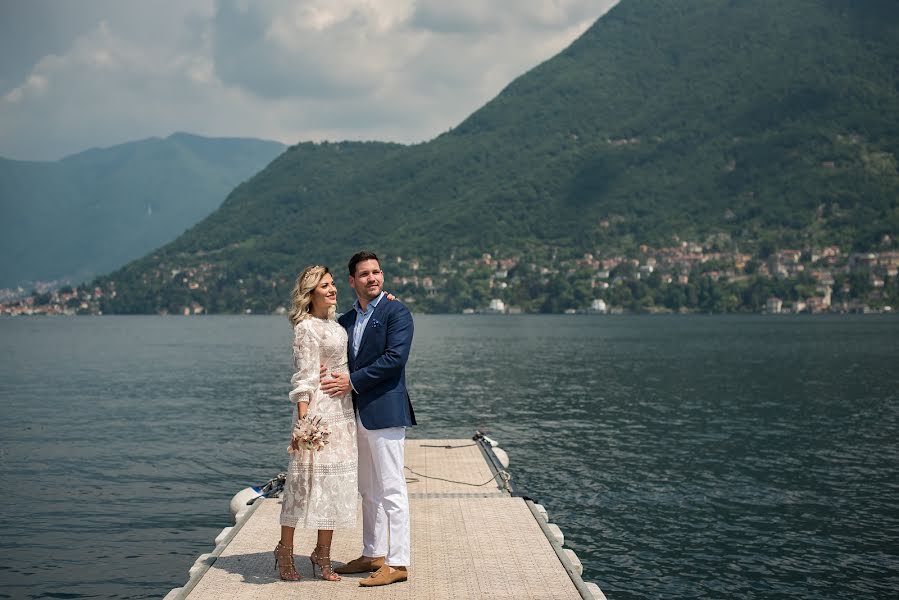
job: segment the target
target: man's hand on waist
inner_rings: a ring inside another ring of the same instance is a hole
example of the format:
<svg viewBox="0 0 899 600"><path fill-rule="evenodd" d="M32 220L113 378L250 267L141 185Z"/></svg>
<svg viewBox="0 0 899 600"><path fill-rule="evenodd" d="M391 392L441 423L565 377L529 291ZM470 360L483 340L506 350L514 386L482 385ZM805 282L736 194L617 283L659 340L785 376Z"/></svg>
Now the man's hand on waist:
<svg viewBox="0 0 899 600"><path fill-rule="evenodd" d="M352 387L349 379L349 375L345 373L328 373L325 367L321 367L320 377L321 385L321 390L330 397L334 397L343 395L352 390Z"/></svg>

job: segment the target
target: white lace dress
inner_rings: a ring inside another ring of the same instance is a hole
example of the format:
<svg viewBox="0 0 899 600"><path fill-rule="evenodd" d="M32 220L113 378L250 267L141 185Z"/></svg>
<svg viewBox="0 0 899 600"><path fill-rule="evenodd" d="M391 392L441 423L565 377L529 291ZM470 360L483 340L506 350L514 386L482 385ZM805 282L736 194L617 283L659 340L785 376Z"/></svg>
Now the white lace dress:
<svg viewBox="0 0 899 600"><path fill-rule="evenodd" d="M324 363L330 372L347 372L347 333L336 321L311 317L301 321L294 329L293 353L295 373L291 379L290 400L295 403L307 394L310 399L309 415L322 417L331 427L330 443L320 451L304 450L292 453L282 498L281 525L304 528L327 529L354 528L356 521L357 482L357 459L356 426L351 392L332 398L322 392L319 387L319 364Z"/></svg>

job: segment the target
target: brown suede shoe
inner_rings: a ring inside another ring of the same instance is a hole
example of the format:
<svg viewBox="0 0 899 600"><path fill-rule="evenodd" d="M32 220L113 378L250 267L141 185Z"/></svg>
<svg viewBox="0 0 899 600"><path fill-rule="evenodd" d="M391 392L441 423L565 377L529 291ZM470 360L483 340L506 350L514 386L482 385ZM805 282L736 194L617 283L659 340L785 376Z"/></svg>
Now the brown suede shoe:
<svg viewBox="0 0 899 600"><path fill-rule="evenodd" d="M369 587L387 585L398 582L405 581L408 579L408 573L406 567L394 567L395 571L389 573L389 567L385 565L372 574L368 578L360 580L359 585L363 587Z"/></svg>
<svg viewBox="0 0 899 600"><path fill-rule="evenodd" d="M335 568L334 572L342 575L377 571L385 564L385 557L376 557L372 558L364 556L360 556L345 565Z"/></svg>

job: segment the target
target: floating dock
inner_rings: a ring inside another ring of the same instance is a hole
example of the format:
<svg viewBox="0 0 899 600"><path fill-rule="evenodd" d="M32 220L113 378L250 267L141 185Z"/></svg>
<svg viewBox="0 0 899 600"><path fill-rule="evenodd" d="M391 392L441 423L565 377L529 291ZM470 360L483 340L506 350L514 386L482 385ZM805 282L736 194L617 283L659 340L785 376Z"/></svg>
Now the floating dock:
<svg viewBox="0 0 899 600"><path fill-rule="evenodd" d="M542 506L516 494L508 478L506 454L489 439L478 435L473 439L407 439L405 454L411 515L412 557L408 581L380 587L362 589L357 582L368 574L346 575L339 583L313 579L308 555L315 545L315 530L296 529L294 545L296 567L303 579L297 582L281 581L274 567L273 549L280 535L280 499L261 498L237 512L235 526L224 529L215 540L215 550L198 558L184 587L172 589L164 600L307 598L389 600L546 599L606 599L598 585L581 580L581 564L572 550L564 548L564 536L557 525L550 523ZM361 547L361 502L355 530L335 530L330 555L335 567L359 556Z"/></svg>

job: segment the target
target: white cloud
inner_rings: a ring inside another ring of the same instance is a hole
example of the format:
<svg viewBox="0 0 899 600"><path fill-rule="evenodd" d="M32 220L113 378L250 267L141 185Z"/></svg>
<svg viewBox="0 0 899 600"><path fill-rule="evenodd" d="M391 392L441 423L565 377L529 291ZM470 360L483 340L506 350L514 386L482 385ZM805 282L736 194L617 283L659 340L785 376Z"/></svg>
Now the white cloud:
<svg viewBox="0 0 899 600"><path fill-rule="evenodd" d="M89 27L82 28L63 51L41 57L0 99L0 156L51 159L84 149L183 130L206 135L264 137L290 143L313 139L379 139L406 142L426 141L457 124L520 74L565 48L616 0L507 1L503 2L416 0L309 0L301 3L287 0L201 2L121 3L98 0L77 5L97 12Z"/></svg>
<svg viewBox="0 0 899 600"><path fill-rule="evenodd" d="M6 96L6 100L14 104L18 103L28 97L37 97L41 96L47 91L48 85L48 78L42 75L34 73L30 75L23 85L10 91Z"/></svg>

